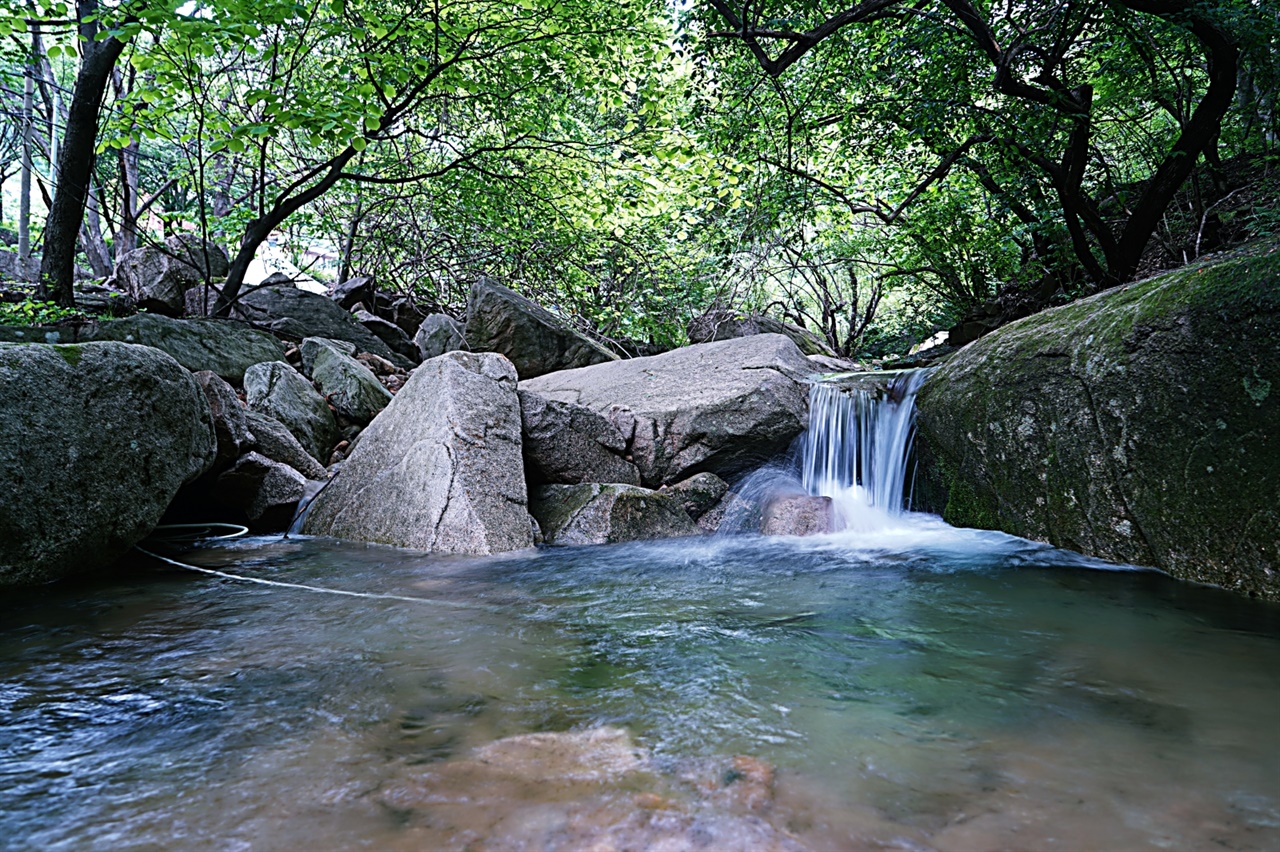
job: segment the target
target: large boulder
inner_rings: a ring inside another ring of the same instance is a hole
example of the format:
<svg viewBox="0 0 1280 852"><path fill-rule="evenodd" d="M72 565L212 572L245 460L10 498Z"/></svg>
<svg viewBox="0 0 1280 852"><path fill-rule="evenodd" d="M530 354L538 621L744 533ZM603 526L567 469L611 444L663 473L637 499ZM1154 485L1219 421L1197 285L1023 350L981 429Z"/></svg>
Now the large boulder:
<svg viewBox="0 0 1280 852"><path fill-rule="evenodd" d="M354 344L360 352L374 353L405 369L413 368L414 363L390 348L349 313L325 296L289 286L271 285L256 289L241 296L238 308L241 315L279 335L300 341L307 337L320 337L348 341Z"/></svg>
<svg viewBox="0 0 1280 852"><path fill-rule="evenodd" d="M618 356L571 327L566 321L517 293L492 281L480 280L472 286L469 296L465 341L472 352L499 352L514 363L521 381L548 373L617 360Z"/></svg>
<svg viewBox="0 0 1280 852"><path fill-rule="evenodd" d="M515 369L499 355L450 352L421 365L379 417L365 430L337 476L310 506L304 532L440 552L485 554L528 548L533 542L521 457L520 418Z"/></svg>
<svg viewBox="0 0 1280 852"><path fill-rule="evenodd" d="M174 316L181 315L185 309L185 293L203 282L225 279L229 268L227 254L218 246L191 236L176 236L168 238L162 245L146 246L127 253L120 261L115 272L117 282L136 302L139 307L149 311Z"/></svg>
<svg viewBox="0 0 1280 852"><path fill-rule="evenodd" d="M805 355L837 358L837 354L822 337L804 328L763 315L748 314L722 309L714 309L690 321L685 331L691 344L712 342L762 334L781 334L790 338Z"/></svg>
<svg viewBox="0 0 1280 852"><path fill-rule="evenodd" d="M554 545L601 544L699 535L700 531L677 500L666 494L626 484L587 483L579 485L543 485L531 493L530 510L539 524L546 543Z"/></svg>
<svg viewBox="0 0 1280 852"><path fill-rule="evenodd" d="M182 320L151 314L139 314L132 317L100 324L96 329L82 334L82 339L112 340L149 346L164 351L192 372L209 370L230 383L238 385L243 382L245 370L253 364L284 359L284 346L269 333L256 330L241 322L209 319L194 319Z"/></svg>
<svg viewBox="0 0 1280 852"><path fill-rule="evenodd" d="M251 438L249 448L270 459L288 465L310 480L328 479L327 469L303 447L284 424L272 417L249 409L246 413Z"/></svg>
<svg viewBox="0 0 1280 852"><path fill-rule="evenodd" d="M651 487L673 483L704 470L728 478L757 466L782 451L807 427L809 362L790 339L780 335L758 335L688 347L660 355L563 371L522 382L520 387L550 399L583 405L609 418L621 428L627 440L627 453L639 469L643 483Z"/></svg>
<svg viewBox="0 0 1280 852"><path fill-rule="evenodd" d="M392 395L378 380L372 371L333 342L323 338L305 338L300 347L304 369L324 397L338 412L354 423L365 426L391 401Z"/></svg>
<svg viewBox="0 0 1280 852"><path fill-rule="evenodd" d="M418 346L410 336L395 323L382 318L367 311L358 309L353 314L359 323L381 340L392 350L414 364L421 360Z"/></svg>
<svg viewBox="0 0 1280 852"><path fill-rule="evenodd" d="M518 393L521 407L523 446L527 478L534 483L576 484L590 482L641 484L636 466L623 458L627 441L617 426L598 413L577 404L547 399L522 388Z"/></svg>
<svg viewBox="0 0 1280 852"><path fill-rule="evenodd" d="M423 319L415 335L414 341L423 360L435 357L449 351L466 350L467 346L464 329L457 321L445 314L432 314Z"/></svg>
<svg viewBox="0 0 1280 852"><path fill-rule="evenodd" d="M923 481L917 484L916 499L954 524L997 529L1117 562L1159 567L1180 578L1206 582L1252 594L1280 598L1280 244L1272 241L1142 282L1127 285L1014 322L969 345L929 377L918 396Z"/></svg>
<svg viewBox="0 0 1280 852"><path fill-rule="evenodd" d="M312 457L323 464L341 437L335 420L325 400L310 383L288 364L280 361L255 365L246 371L244 379L246 401L250 409L272 417L284 425Z"/></svg>
<svg viewBox="0 0 1280 852"><path fill-rule="evenodd" d="M230 385L211 371L201 371L192 375L203 391L209 405L215 429L217 452L210 474L219 473L229 468L250 444L253 438L248 426L247 412Z"/></svg>
<svg viewBox="0 0 1280 852"><path fill-rule="evenodd" d="M203 474L214 461L217 440L206 396L190 373L169 356L155 349L113 342L54 346L37 344L0 346L0 431L9 438L0 447L0 585L33 584L107 568L152 531L181 486Z"/></svg>

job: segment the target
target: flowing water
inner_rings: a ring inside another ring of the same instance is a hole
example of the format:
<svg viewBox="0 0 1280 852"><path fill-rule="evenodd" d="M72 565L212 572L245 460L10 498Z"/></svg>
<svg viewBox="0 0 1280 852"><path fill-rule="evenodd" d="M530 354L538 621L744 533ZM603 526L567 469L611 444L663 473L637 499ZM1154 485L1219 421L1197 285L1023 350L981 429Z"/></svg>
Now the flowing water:
<svg viewBox="0 0 1280 852"><path fill-rule="evenodd" d="M258 538L195 548L181 557L192 564L265 579L417 600L339 596L204 576L140 559L129 573L96 585L12 593L0 605L0 849L547 849L1280 849L1280 608L997 534L952 528L929 516L890 512L888 522L805 539L744 536L542 550L487 559L453 558L317 539ZM568 732L550 743L519 736L533 732Z"/></svg>

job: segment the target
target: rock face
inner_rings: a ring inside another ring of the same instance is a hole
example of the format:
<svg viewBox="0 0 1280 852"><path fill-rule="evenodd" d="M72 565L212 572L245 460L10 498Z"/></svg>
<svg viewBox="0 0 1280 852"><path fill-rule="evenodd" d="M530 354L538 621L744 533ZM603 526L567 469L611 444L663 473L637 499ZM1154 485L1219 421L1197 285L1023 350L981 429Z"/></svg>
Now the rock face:
<svg viewBox="0 0 1280 852"><path fill-rule="evenodd" d="M392 400L392 395L377 379L371 370L328 340L321 338L308 338L303 340L300 348L305 370L323 396L343 415L359 425L366 425Z"/></svg>
<svg viewBox="0 0 1280 852"><path fill-rule="evenodd" d="M207 319L180 320L152 314L139 314L125 319L104 323L84 337L96 340L113 340L150 346L166 352L182 365L193 372L209 370L232 384L242 384L246 368L254 364L283 359L284 346L270 334L253 329L241 322Z"/></svg>
<svg viewBox="0 0 1280 852"><path fill-rule="evenodd" d="M273 285L256 290L241 297L239 310L246 318L269 328L275 333L299 340L308 337L320 337L348 341L354 344L360 352L372 352L407 370L414 366L413 362L393 351L380 339L358 322L356 318L325 296L288 286Z"/></svg>
<svg viewBox="0 0 1280 852"><path fill-rule="evenodd" d="M579 485L546 485L536 489L531 496L531 512L539 524L547 544L572 545L615 543L696 535L701 534L679 502L668 495L631 485L590 483Z"/></svg>
<svg viewBox="0 0 1280 852"><path fill-rule="evenodd" d="M627 440L627 451L638 468L644 485L653 487L673 483L705 470L726 478L760 464L780 452L808 425L808 386L803 379L813 371L808 361L788 338L776 334L755 336L687 347L660 355L559 372L522 382L520 387L550 399L584 405L618 424Z"/></svg>
<svg viewBox="0 0 1280 852"><path fill-rule="evenodd" d="M247 421L252 436L251 445L253 450L272 460L288 465L311 480L327 479L328 474L324 466L307 452L287 428L282 423L269 416L250 410L246 411Z"/></svg>
<svg viewBox="0 0 1280 852"><path fill-rule="evenodd" d="M244 379L246 398L249 408L272 417L284 425L308 453L323 464L341 437L337 425L325 400L310 383L285 362L269 362L252 366L246 373Z"/></svg>
<svg viewBox="0 0 1280 852"><path fill-rule="evenodd" d="M509 289L491 281L481 280L472 287L469 295L465 342L473 352L498 352L513 361L521 381L548 373L617 360L616 355L569 326L564 320Z"/></svg>
<svg viewBox="0 0 1280 852"><path fill-rule="evenodd" d="M464 328L452 318L444 314L433 314L424 318L415 335L414 341L423 360L435 357L449 351L462 350L467 349Z"/></svg>
<svg viewBox="0 0 1280 852"><path fill-rule="evenodd" d="M714 310L690 321L686 330L691 343L705 343L762 334L781 334L790 338L805 355L837 358L836 354L822 337L801 327L761 315L741 315L734 311Z"/></svg>
<svg viewBox="0 0 1280 852"><path fill-rule="evenodd" d="M203 473L214 462L216 443L213 422L203 391L187 370L160 350L110 342L60 346L34 345L0 346L0 430L11 439L0 446L0 585L34 584L109 567L154 528L180 487Z"/></svg>
<svg viewBox="0 0 1280 852"><path fill-rule="evenodd" d="M233 467L220 475L215 482L212 491L214 499L241 512L255 530L264 531L286 530L306 489L306 479L290 466L274 461L256 452L250 452L237 460Z"/></svg>
<svg viewBox="0 0 1280 852"><path fill-rule="evenodd" d="M364 432L337 476L311 505L304 532L440 552L479 554L504 552L533 546L521 456L520 415L514 367L499 355L452 352L426 362L416 370L388 407Z"/></svg>
<svg viewBox="0 0 1280 852"><path fill-rule="evenodd" d="M1280 286L1280 244L1270 242L1206 263L1119 288L1015 322L968 346L929 377L918 397L923 477L916 498L954 524L997 529L1118 562L1159 567L1178 577L1212 583L1251 594L1280 598Z"/></svg>
<svg viewBox="0 0 1280 852"><path fill-rule="evenodd" d="M801 495L778 498L769 502L763 509L760 531L765 535L805 536L832 532L835 526L833 505L830 497Z"/></svg>
<svg viewBox="0 0 1280 852"><path fill-rule="evenodd" d="M248 426L247 411L240 403L232 387L211 371L201 371L192 375L202 389L209 404L215 430L217 451L216 458L210 473L219 473L230 467L253 439Z"/></svg>
<svg viewBox="0 0 1280 852"><path fill-rule="evenodd" d="M128 253L121 260L115 272L117 281L136 301L138 306L147 310L172 316L179 316L185 311L185 292L207 280L214 281L225 278L229 272L227 254L219 246L190 237L171 237L161 246L147 246Z"/></svg>
<svg viewBox="0 0 1280 852"><path fill-rule="evenodd" d="M580 405L546 399L522 388L518 393L521 407L523 444L527 478L534 483L576 484L586 482L640 484L639 474L635 466L622 457L626 449L626 441L619 428L599 414Z"/></svg>

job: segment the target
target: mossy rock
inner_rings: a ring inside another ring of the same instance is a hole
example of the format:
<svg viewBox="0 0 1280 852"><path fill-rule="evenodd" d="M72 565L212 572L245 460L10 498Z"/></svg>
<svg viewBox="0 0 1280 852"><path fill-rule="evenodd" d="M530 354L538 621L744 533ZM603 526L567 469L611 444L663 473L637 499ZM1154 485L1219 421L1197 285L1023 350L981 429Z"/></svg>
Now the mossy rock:
<svg viewBox="0 0 1280 852"><path fill-rule="evenodd" d="M1180 578L1211 583L1249 594L1280 598L1280 243L1267 241L1017 321L970 345L929 377L918 398L923 502L953 523L997 529L1118 562L1158 567Z"/></svg>

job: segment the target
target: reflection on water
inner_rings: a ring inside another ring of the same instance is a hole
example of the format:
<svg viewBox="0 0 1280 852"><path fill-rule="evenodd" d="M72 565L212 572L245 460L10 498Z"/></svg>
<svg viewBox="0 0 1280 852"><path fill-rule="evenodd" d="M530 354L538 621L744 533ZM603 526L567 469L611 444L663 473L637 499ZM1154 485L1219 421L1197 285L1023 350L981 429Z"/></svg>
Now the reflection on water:
<svg viewBox="0 0 1280 852"><path fill-rule="evenodd" d="M1275 848L1280 847L1280 608L1099 563L998 534L956 530L926 518L910 517L897 528L803 540L717 539L551 550L477 561L326 541L260 539L188 553L194 563L278 580L425 598L423 604L355 599L217 580L140 563L135 573L92 588L32 590L0 603L0 847L433 848L643 848ZM582 760L636 761L588 780L521 753L519 769L504 768L493 749L520 749L529 732L577 732L615 749Z"/></svg>

